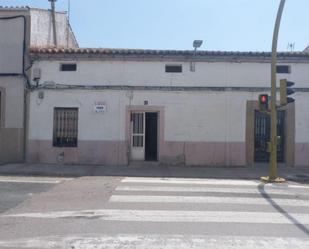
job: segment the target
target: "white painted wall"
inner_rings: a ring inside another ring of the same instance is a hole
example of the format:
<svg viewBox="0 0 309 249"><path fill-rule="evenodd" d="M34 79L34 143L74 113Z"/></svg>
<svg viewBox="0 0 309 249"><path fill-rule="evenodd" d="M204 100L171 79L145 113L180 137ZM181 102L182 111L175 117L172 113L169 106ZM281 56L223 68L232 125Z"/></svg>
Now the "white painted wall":
<svg viewBox="0 0 309 249"><path fill-rule="evenodd" d="M256 94L241 92L207 92L169 92L147 91L134 91L131 105L144 105L144 100L148 100L150 106L165 106L165 141L194 141L223 142L227 141L234 142L245 142L246 112L246 101L250 99L256 99ZM87 91L67 90L63 91L45 90L43 100L38 99L38 91L31 92L30 109L30 127L29 138L35 140L51 140L53 129L53 111L54 107L79 107L79 140L110 140L125 141L125 107L129 104L129 100L126 96L126 91ZM98 114L93 111L95 101L104 101L107 106L107 112L103 114Z"/></svg>
<svg viewBox="0 0 309 249"><path fill-rule="evenodd" d="M58 84L91 85L127 85L170 86L230 86L238 87L242 86L249 87L269 87L270 83L270 64L266 63L208 63L204 62L196 63L196 72L190 72L190 62L173 62L173 64L183 64L183 73L165 73L165 65L168 62L156 62L118 61L77 61L77 72L59 72L59 66L61 61L36 61L33 68L37 67L42 69L42 77L40 83L48 82L52 81ZM277 78L286 78L297 82L297 87L309 87L309 63L286 63L283 65L292 65L292 74L279 74Z"/></svg>
<svg viewBox="0 0 309 249"><path fill-rule="evenodd" d="M32 8L30 9L31 19L31 46L53 46L53 30L51 12L50 10ZM56 12L56 22L57 38L57 42L59 47L79 47L76 41L73 33L69 25L68 26L67 13L65 12Z"/></svg>
<svg viewBox="0 0 309 249"><path fill-rule="evenodd" d="M30 124L29 139L47 140L51 140L53 136L53 113L54 107L72 107L79 108L79 121L78 125L79 133L79 140L124 140L124 134L125 118L124 113L125 108L123 102L126 101L124 94L116 91L111 91L107 92L101 91L94 92L82 91L53 91L44 91L44 99L40 100L38 97L38 91L31 92L30 105ZM97 101L104 101L107 105L107 113L94 113L94 103Z"/></svg>

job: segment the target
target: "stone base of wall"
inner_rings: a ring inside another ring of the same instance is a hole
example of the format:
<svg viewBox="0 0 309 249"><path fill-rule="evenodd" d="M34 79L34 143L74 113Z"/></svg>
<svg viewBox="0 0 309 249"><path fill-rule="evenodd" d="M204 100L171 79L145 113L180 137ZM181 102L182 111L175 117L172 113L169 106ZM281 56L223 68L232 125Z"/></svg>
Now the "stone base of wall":
<svg viewBox="0 0 309 249"><path fill-rule="evenodd" d="M31 163L51 163L74 164L91 164L114 165L124 165L128 164L128 156L127 145L125 141L78 141L78 147L74 148L57 147L53 147L52 141L46 140L30 140L28 146L27 161Z"/></svg>
<svg viewBox="0 0 309 249"><path fill-rule="evenodd" d="M123 141L79 141L77 148L52 147L52 141L44 140L30 140L28 146L27 161L31 163L52 163L75 164L90 164L113 165L127 165L129 162L129 155L130 149L127 142ZM222 143L218 142L174 142L168 141L161 144L159 150L159 163L165 165L171 165L175 166L179 165L196 166L246 166L246 144L241 142ZM299 144L295 144L295 166L309 166L309 144ZM22 139L19 145L11 144L7 144L6 150L10 152L6 154L6 158L22 159ZM2 159L5 153L1 149L0 154ZM6 133L7 135L14 133ZM13 150L15 154L12 154Z"/></svg>
<svg viewBox="0 0 309 249"><path fill-rule="evenodd" d="M309 168L309 143L296 143L295 146L295 166L308 166Z"/></svg>
<svg viewBox="0 0 309 249"><path fill-rule="evenodd" d="M28 145L27 161L33 163L52 163L75 164L92 164L115 165L127 165L129 161L128 157L130 149L128 145L125 141L79 141L78 147L74 148L52 147L52 141L42 140L31 140ZM197 165L204 166L245 166L245 143L218 143L196 142L164 142L159 149L159 163L166 165L184 165L193 166Z"/></svg>
<svg viewBox="0 0 309 249"><path fill-rule="evenodd" d="M246 166L246 144L241 142L222 143L218 142L165 142L163 146L162 153L160 157L160 162L164 164L170 164L175 165L179 164L191 166Z"/></svg>
<svg viewBox="0 0 309 249"><path fill-rule="evenodd" d="M23 155L24 157L23 149L24 133L24 129L14 128L0 128L0 163L14 163L23 162Z"/></svg>

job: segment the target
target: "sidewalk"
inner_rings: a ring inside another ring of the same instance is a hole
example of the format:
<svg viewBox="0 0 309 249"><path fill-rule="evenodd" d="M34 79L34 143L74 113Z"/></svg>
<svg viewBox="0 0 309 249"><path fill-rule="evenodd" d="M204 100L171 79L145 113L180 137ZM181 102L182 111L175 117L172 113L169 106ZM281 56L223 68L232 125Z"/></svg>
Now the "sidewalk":
<svg viewBox="0 0 309 249"><path fill-rule="evenodd" d="M262 176L268 175L268 165L263 165L252 167L206 167L198 166L194 167L182 166L164 166L152 164L142 163L126 166L75 165L43 164L33 164L21 163L19 164L8 164L0 165L0 175L5 176L27 176L70 177L93 176L124 176L147 177L169 177L192 178L206 178L229 179L258 179ZM278 175L287 179L287 180L300 182L309 183L309 167L302 167L290 168L282 166L278 168Z"/></svg>

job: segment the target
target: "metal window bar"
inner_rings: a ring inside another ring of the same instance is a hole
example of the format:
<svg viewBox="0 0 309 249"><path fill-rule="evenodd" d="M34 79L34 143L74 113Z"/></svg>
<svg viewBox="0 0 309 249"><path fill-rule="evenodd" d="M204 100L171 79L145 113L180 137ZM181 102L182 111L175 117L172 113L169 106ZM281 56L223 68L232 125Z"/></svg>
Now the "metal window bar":
<svg viewBox="0 0 309 249"><path fill-rule="evenodd" d="M133 147L143 147L144 128L144 114L142 113L134 113L132 114L133 128Z"/></svg>
<svg viewBox="0 0 309 249"><path fill-rule="evenodd" d="M56 147L77 147L78 124L78 109L76 108L55 108L54 113L54 130L53 145Z"/></svg>
<svg viewBox="0 0 309 249"><path fill-rule="evenodd" d="M254 157L256 162L265 162L269 161L269 154L267 151L267 144L270 140L270 117L266 114L258 112L260 111L255 111L255 118L254 139L255 153ZM278 137L277 152L278 162L284 162L284 133L285 111L278 111L277 116L278 114L277 127L278 133Z"/></svg>

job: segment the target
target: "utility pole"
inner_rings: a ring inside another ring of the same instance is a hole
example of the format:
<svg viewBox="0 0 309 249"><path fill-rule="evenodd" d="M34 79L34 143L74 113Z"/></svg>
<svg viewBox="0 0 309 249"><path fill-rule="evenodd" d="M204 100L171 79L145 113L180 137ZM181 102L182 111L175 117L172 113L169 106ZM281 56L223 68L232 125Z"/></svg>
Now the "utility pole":
<svg viewBox="0 0 309 249"><path fill-rule="evenodd" d="M278 144L277 137L277 103L276 105L277 98L276 94L277 88L276 83L276 79L277 49L278 37L281 19L285 3L285 0L281 0L277 14L273 35L272 47L271 68L271 108L270 112L271 120L271 129L270 152L270 165L269 176L261 177L261 180L267 182L282 182L286 181L282 178L278 177L277 172L277 142Z"/></svg>
<svg viewBox="0 0 309 249"><path fill-rule="evenodd" d="M57 38L56 25L56 21L55 6L55 2L58 0L47 0L51 2L51 7L52 17L53 33L53 42L55 47L57 47Z"/></svg>

